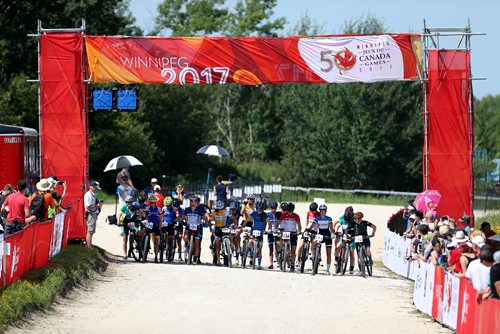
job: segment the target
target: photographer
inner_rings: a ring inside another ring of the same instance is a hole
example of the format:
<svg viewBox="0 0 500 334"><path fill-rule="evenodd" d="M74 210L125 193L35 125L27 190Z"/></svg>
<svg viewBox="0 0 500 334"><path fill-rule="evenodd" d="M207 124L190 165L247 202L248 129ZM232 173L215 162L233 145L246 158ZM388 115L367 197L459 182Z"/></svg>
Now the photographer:
<svg viewBox="0 0 500 334"><path fill-rule="evenodd" d="M85 213L87 230L86 241L88 247L92 247L92 237L95 232L97 219L104 201L96 199L96 192L101 189L97 181L92 181L89 186L89 190L85 193L84 198Z"/></svg>

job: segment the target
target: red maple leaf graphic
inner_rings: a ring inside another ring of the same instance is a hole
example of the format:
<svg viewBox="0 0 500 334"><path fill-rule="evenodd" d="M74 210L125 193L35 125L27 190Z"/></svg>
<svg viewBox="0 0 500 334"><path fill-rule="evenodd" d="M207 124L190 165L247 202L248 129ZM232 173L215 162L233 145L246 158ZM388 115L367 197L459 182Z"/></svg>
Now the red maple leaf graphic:
<svg viewBox="0 0 500 334"><path fill-rule="evenodd" d="M344 51L341 51L335 54L334 56L337 61L338 66L342 69L346 70L352 68L356 62L356 57L349 49L345 48L344 47Z"/></svg>

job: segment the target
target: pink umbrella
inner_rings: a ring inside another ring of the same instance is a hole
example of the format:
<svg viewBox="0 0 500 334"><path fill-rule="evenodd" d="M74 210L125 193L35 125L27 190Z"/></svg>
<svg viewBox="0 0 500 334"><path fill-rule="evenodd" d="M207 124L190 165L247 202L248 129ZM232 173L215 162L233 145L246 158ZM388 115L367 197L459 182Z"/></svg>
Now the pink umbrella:
<svg viewBox="0 0 500 334"><path fill-rule="evenodd" d="M419 211L426 211L435 209L438 205L441 199L441 195L438 190L427 190L417 195L414 201L414 207Z"/></svg>

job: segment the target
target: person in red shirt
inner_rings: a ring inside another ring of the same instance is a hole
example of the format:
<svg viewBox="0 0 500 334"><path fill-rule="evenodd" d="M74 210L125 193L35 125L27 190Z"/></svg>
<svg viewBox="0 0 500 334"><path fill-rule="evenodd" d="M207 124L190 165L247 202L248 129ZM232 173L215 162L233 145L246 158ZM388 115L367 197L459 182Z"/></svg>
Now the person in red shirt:
<svg viewBox="0 0 500 334"><path fill-rule="evenodd" d="M456 248L451 251L450 256L448 262L449 267L447 269L454 272L459 274L463 272L462 266L461 265L460 258L464 252L467 253L473 252L467 244L467 242L469 239L462 230L458 230L455 235L452 239L452 243L456 244Z"/></svg>
<svg viewBox="0 0 500 334"><path fill-rule="evenodd" d="M286 232L290 232L291 257L291 271L293 272L295 268L295 255L298 237L297 236L297 232L301 232L300 218L297 214L293 212L295 208L294 204L290 202L287 206L287 211L279 217L279 222L280 220L279 228ZM283 240L280 240L280 249L283 249Z"/></svg>
<svg viewBox="0 0 500 334"><path fill-rule="evenodd" d="M8 196L3 203L1 208L2 212L7 212L7 224L5 230L5 236L12 234L22 229L26 224L30 223L36 219L33 217L26 218L29 216L29 202L27 197L23 195L23 194L27 187L27 184L25 180L19 180L18 185L18 191Z"/></svg>
<svg viewBox="0 0 500 334"><path fill-rule="evenodd" d="M157 199L156 205L161 209L163 208L164 204L164 197L161 193L161 188L159 185L155 185L154 188L154 192L153 194ZM148 204L149 206L149 202L148 200Z"/></svg>
<svg viewBox="0 0 500 334"><path fill-rule="evenodd" d="M486 244L493 248L493 251L497 251L496 246L492 240L490 239L489 238L497 234L496 233L496 232L491 229L491 227L490 223L486 222L482 222L480 230L484 233L486 241Z"/></svg>
<svg viewBox="0 0 500 334"><path fill-rule="evenodd" d="M318 205L316 202L312 202L309 207L309 211L307 212L306 219L306 228L308 228L313 225L315 218L316 218L320 216L320 212L318 210ZM303 239L302 237L299 242L297 253L297 258L300 262L300 254L302 253Z"/></svg>

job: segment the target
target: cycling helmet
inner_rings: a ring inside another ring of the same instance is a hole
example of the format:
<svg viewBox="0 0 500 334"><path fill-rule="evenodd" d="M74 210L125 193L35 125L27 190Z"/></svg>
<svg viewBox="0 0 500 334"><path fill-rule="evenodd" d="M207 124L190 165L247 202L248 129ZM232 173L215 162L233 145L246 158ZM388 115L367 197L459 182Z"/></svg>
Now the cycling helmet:
<svg viewBox="0 0 500 334"><path fill-rule="evenodd" d="M198 203L202 202L201 201L200 197L196 196L195 197L195 201Z"/></svg>
<svg viewBox="0 0 500 334"><path fill-rule="evenodd" d="M189 196L189 201L197 202L196 201L197 197L195 196L191 196L190 198Z"/></svg>
<svg viewBox="0 0 500 334"><path fill-rule="evenodd" d="M131 203L135 200L134 199L132 196L128 195L127 197L126 195L125 202L127 203Z"/></svg>
<svg viewBox="0 0 500 334"><path fill-rule="evenodd" d="M174 207L180 208L179 207L181 206L182 202L178 199L174 198L172 202Z"/></svg>
<svg viewBox="0 0 500 334"><path fill-rule="evenodd" d="M276 202L272 201L269 203L269 208L272 209L277 209L278 205Z"/></svg>
<svg viewBox="0 0 500 334"><path fill-rule="evenodd" d="M291 202L289 202L287 206L287 211L291 213L294 211L295 207L295 205Z"/></svg>
<svg viewBox="0 0 500 334"><path fill-rule="evenodd" d="M282 210L286 211L288 206L288 203L284 202L283 201L280 205L281 210Z"/></svg>
<svg viewBox="0 0 500 334"><path fill-rule="evenodd" d="M364 216L362 212L357 212L353 214L353 217L356 219L362 219Z"/></svg>
<svg viewBox="0 0 500 334"><path fill-rule="evenodd" d="M224 202L220 200L217 200L216 203L215 208L218 209L223 209L225 206Z"/></svg>
<svg viewBox="0 0 500 334"><path fill-rule="evenodd" d="M143 197L142 195L138 197L138 202L141 204L145 203L146 200L144 196Z"/></svg>
<svg viewBox="0 0 500 334"><path fill-rule="evenodd" d="M344 214L344 219L347 220L351 220L353 216L354 212L353 207L351 206L349 206L345 209Z"/></svg>
<svg viewBox="0 0 500 334"><path fill-rule="evenodd" d="M157 201L157 200L156 196L152 195L148 197L148 199L150 203L156 203Z"/></svg>
<svg viewBox="0 0 500 334"><path fill-rule="evenodd" d="M323 204L319 206L319 211L324 211L322 210L327 211L327 206L324 204Z"/></svg>
<svg viewBox="0 0 500 334"><path fill-rule="evenodd" d="M255 201L256 198L255 195L252 194L247 196L247 200L250 200Z"/></svg>
<svg viewBox="0 0 500 334"><path fill-rule="evenodd" d="M164 204L166 206L168 206L172 204L172 198L170 196L166 196L168 197L165 197L163 205Z"/></svg>
<svg viewBox="0 0 500 334"><path fill-rule="evenodd" d="M135 201L132 203L132 210L136 211L136 210L140 209L140 205L139 202Z"/></svg>
<svg viewBox="0 0 500 334"><path fill-rule="evenodd" d="M266 203L262 201L260 201L256 203L256 210L259 211L264 211L267 207Z"/></svg>
<svg viewBox="0 0 500 334"><path fill-rule="evenodd" d="M309 207L310 212L311 211L315 211L318 210L318 204L316 202L312 202Z"/></svg>

